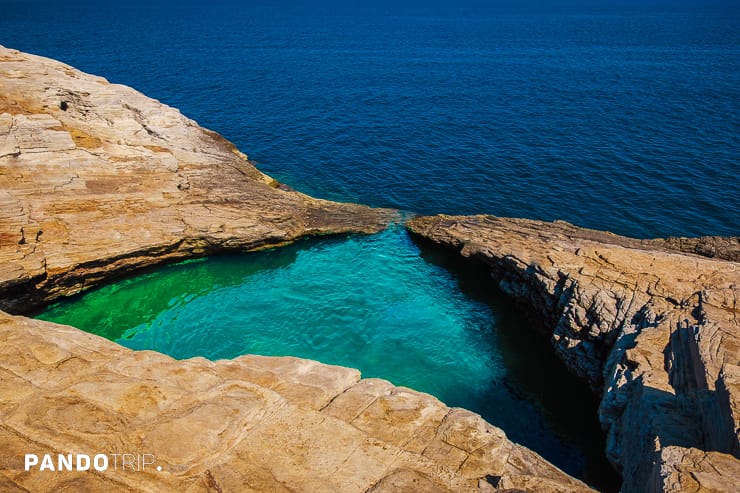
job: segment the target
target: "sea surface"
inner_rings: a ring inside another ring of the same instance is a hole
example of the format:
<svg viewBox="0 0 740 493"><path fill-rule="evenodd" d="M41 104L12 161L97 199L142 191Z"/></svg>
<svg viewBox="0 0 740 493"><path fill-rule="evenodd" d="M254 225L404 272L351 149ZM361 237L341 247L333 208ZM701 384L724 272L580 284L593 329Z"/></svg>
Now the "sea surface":
<svg viewBox="0 0 740 493"><path fill-rule="evenodd" d="M637 237L740 234L740 4L732 1L456 1L398 2L198 1L65 2L0 0L0 44L51 57L139 90L170 105L231 140L267 173L310 195L424 213L485 213L569 222ZM366 373L429 391L455 405L468 405L566 470L585 477L609 476L588 457L590 444L579 442L560 401L529 390L522 380L536 386L553 372L543 357L521 354L523 345L506 345L503 333L533 336L521 314L514 314L500 295L462 289L453 272L430 260L402 231L394 230L375 237L303 244L283 251L215 259L163 269L88 296L111 296L103 310L83 297L53 313L69 310L79 322L87 312L99 328L120 308L139 305L142 292L157 292L161 303L127 319L122 333L100 332L134 347L153 347L181 358L198 353L222 358L243 351L295 355L362 367ZM434 352L435 373L412 367L421 356L394 364L391 357L400 347L429 349L425 330L456 342L452 361ZM204 303L222 307L216 314L247 333L241 338L219 332L220 322L207 325L214 332L183 334L203 309ZM323 291L326 283L338 284L339 273L349 274L360 291ZM533 374L517 381L506 358L523 362ZM503 418L495 410L519 401L520 414ZM376 274L385 266L397 269L386 279ZM328 332L305 341L309 328ZM406 332L411 338L402 343L394 338ZM583 435L599 435L585 424ZM357 364L339 357L353 353ZM313 307L304 318L299 307ZM221 272L208 281L211 269Z"/></svg>
<svg viewBox="0 0 740 493"><path fill-rule="evenodd" d="M131 86L172 106L236 143L267 173L313 195L427 213L485 213L563 221L640 237L740 233L740 3L733 1L634 1L624 0L517 2L456 0L419 2L236 1L0 1L0 44L63 60L79 68Z"/></svg>

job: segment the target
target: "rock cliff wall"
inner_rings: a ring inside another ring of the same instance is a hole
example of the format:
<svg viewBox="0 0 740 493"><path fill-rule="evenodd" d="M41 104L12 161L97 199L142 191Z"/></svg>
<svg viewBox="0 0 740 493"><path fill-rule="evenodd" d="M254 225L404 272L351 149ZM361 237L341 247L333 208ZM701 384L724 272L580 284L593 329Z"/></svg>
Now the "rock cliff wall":
<svg viewBox="0 0 740 493"><path fill-rule="evenodd" d="M740 350L740 328L737 303L740 298L740 271L737 259L737 239L635 240L607 233L583 229L568 224L479 216L416 217L407 224L413 233L485 263L502 289L534 311L552 337L554 348L568 366L602 396L599 416L608 433L607 455L623 473L625 493L647 491L734 491L740 476ZM698 251L716 258L683 253Z"/></svg>

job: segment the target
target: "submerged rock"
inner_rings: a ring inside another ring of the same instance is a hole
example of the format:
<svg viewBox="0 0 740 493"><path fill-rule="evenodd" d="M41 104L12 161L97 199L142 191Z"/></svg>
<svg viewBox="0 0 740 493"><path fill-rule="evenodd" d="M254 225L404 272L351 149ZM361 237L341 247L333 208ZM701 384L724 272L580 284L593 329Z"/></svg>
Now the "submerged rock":
<svg viewBox="0 0 740 493"><path fill-rule="evenodd" d="M0 313L0 491L61 491L310 491L314 492L415 491L495 491L568 492L591 491L532 452L509 441L504 433L466 410L448 408L433 397L374 379L361 380L358 371L299 359L244 356L230 361L176 360L155 352L130 350L74 328ZM306 235L346 232L375 232L397 218L395 211L318 200L296 192L259 172L233 145L170 108L136 92L55 61L0 47L0 309L20 313L143 267L227 250L246 251L281 245ZM52 472L42 457L48 455L53 463L59 456L108 454L108 468ZM25 454L40 461L26 471Z"/></svg>
<svg viewBox="0 0 740 493"><path fill-rule="evenodd" d="M623 492L662 491L735 491L740 475L740 331L737 301L740 297L740 270L737 238L637 240L566 224L485 216L436 216L413 218L407 225L413 233L485 263L502 290L529 307L552 335L553 346L569 368L602 395L600 418L608 433L607 455L623 474ZM691 254L686 251L705 254L715 258Z"/></svg>

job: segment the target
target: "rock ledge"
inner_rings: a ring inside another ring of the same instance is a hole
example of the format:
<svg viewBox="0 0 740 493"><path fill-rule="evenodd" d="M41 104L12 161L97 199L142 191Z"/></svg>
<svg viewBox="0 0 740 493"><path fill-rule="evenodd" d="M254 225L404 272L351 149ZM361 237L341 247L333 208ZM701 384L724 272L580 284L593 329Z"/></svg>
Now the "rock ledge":
<svg viewBox="0 0 740 493"><path fill-rule="evenodd" d="M413 218L407 225L415 234L485 263L502 289L537 314L564 363L602 395L599 416L608 433L607 456L623 472L623 493L650 491L735 491L740 477L740 329L737 304L740 297L740 267L738 260L738 238L636 240L567 224L483 216L436 216ZM715 257L711 258L685 252L696 252Z"/></svg>
<svg viewBox="0 0 740 493"><path fill-rule="evenodd" d="M591 490L554 467L534 453L509 441L503 432L467 410L447 407L432 397L376 379L360 379L359 371L295 358L248 356L214 362L200 358L178 361L158 353L129 350L107 340L70 327L0 313L0 480L2 492L114 491L241 492L408 492L489 492L512 487L534 492L586 492ZM157 461L143 470L109 470L105 472L25 472L23 460L25 454L152 454Z"/></svg>
<svg viewBox="0 0 740 493"><path fill-rule="evenodd" d="M214 132L202 128L176 110L151 99L134 90L79 71L60 62L0 47L0 309L17 313L27 312L36 306L154 264L227 251L247 251L282 245L308 235L355 232L376 232L398 218L396 211L320 200L281 187L279 183L257 170L232 144Z"/></svg>

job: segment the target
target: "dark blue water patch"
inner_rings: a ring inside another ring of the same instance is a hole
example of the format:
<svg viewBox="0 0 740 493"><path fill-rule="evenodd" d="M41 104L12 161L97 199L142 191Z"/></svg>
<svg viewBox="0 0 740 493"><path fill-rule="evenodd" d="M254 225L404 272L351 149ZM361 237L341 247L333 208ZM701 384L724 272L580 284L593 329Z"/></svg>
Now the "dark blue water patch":
<svg viewBox="0 0 740 493"><path fill-rule="evenodd" d="M738 234L740 211L740 12L736 2L529 2L521 8L510 2L383 2L370 6L349 2L159 2L132 3L4 2L0 26L0 43L59 59L135 88L179 108L197 121L224 134L259 163L263 170L301 190L324 197L429 213L480 213L571 221L577 224L642 237L670 235Z"/></svg>
<svg viewBox="0 0 740 493"><path fill-rule="evenodd" d="M50 307L40 318L72 325L109 338L131 348L155 350L181 359L200 355L212 359L231 358L244 354L302 357L360 369L365 377L378 377L434 395L448 404L473 410L506 431L509 438L532 449L567 472L607 491L617 490L618 478L603 456L604 440L597 418L597 399L562 366L543 335L495 289L486 267L462 261L444 251L414 244L402 229L395 228L377 235L308 242L259 254L217 257L166 267L104 287Z"/></svg>

